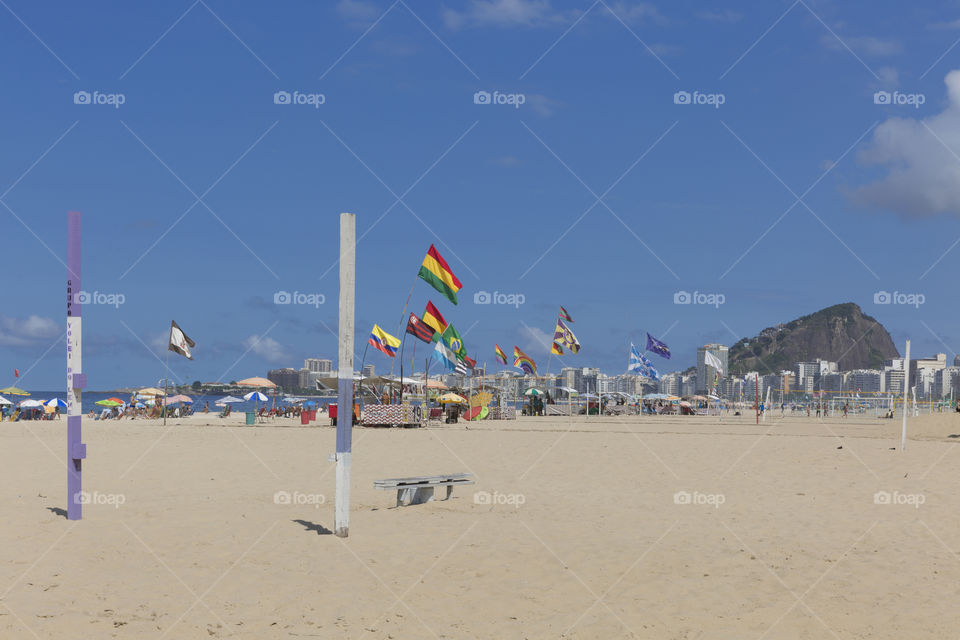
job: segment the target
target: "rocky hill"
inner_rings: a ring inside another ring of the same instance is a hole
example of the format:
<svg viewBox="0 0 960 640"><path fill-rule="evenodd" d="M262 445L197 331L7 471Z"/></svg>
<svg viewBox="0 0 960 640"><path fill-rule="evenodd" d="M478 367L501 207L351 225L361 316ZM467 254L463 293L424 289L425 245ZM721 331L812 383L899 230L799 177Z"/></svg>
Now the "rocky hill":
<svg viewBox="0 0 960 640"><path fill-rule="evenodd" d="M884 360L899 357L899 353L886 329L875 319L865 314L856 303L844 303L829 307L787 323L769 327L753 338L744 338L729 349L729 368L733 374L757 371L765 374L793 368L796 362L813 361L818 358L837 362L840 370L868 368L880 368Z"/></svg>

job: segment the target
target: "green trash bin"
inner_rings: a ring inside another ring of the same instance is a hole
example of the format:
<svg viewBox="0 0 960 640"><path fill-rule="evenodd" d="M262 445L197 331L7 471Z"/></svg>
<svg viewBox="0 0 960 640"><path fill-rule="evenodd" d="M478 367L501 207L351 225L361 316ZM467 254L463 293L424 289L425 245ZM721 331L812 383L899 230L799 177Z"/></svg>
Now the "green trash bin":
<svg viewBox="0 0 960 640"><path fill-rule="evenodd" d="M246 412L246 425L251 426L255 425L256 416L255 412Z"/></svg>

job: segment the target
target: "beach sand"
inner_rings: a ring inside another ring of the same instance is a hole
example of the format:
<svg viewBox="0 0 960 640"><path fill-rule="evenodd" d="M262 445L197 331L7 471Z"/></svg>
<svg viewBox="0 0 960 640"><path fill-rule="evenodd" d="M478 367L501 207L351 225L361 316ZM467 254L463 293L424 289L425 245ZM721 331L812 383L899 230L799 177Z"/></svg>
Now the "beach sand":
<svg viewBox="0 0 960 640"><path fill-rule="evenodd" d="M165 429L153 421L85 422L84 487L92 496L79 523L65 520L65 422L0 424L0 550L0 638L573 638L952 638L960 624L960 494L956 490L960 413L911 418L907 451L898 452L900 419L770 417L758 426L748 417L531 418L420 429L355 429L350 538L333 537L334 430L327 425L303 427L291 420L250 427L212 417L186 419ZM395 493L373 490L374 479L452 472L474 472L477 485L456 488L452 499L394 509Z"/></svg>

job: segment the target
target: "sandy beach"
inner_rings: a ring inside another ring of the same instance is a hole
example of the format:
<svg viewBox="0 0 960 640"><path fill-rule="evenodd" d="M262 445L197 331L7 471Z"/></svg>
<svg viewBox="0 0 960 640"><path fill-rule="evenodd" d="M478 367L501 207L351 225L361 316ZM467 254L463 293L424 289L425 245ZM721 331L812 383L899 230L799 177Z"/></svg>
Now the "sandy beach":
<svg viewBox="0 0 960 640"><path fill-rule="evenodd" d="M65 422L0 424L0 498L5 506L0 534L0 638L374 638L942 638L954 634L960 622L955 595L960 572L960 495L954 490L960 414L942 414L911 419L907 450L898 453L900 419L772 417L758 426L749 418L527 418L421 429L355 429L354 438L351 532L346 541L333 536L334 430L326 425L303 427L291 420L250 427L209 417L182 420L166 429L152 421L85 422L85 489L92 495L81 522L65 520ZM473 472L477 485L457 488L451 500L394 509L395 493L373 490L374 479L451 472Z"/></svg>

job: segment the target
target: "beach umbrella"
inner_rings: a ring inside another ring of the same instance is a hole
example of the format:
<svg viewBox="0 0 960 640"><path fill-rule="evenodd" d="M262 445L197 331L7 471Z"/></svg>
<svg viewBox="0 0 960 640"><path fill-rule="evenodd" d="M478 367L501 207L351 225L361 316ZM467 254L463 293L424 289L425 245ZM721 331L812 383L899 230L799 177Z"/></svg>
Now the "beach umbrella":
<svg viewBox="0 0 960 640"><path fill-rule="evenodd" d="M440 403L466 403L466 399L459 395L451 392L441 395L438 399Z"/></svg>
<svg viewBox="0 0 960 640"><path fill-rule="evenodd" d="M53 398L45 403L45 406L52 407L66 408L67 406L66 402L58 398Z"/></svg>
<svg viewBox="0 0 960 640"><path fill-rule="evenodd" d="M16 387L8 387L0 390L0 394L12 395L19 396L30 396L30 393Z"/></svg>
<svg viewBox="0 0 960 640"><path fill-rule="evenodd" d="M156 396L158 395L163 396L167 395L163 390L156 388L151 387L149 388L145 388L138 391L138 395L149 396Z"/></svg>
<svg viewBox="0 0 960 640"><path fill-rule="evenodd" d="M9 400L1 396L0 397L0 406L5 405L12 405L13 403Z"/></svg>
<svg viewBox="0 0 960 640"><path fill-rule="evenodd" d="M244 397L243 396L244 401L265 402L270 399L264 394L258 391L247 393Z"/></svg>
<svg viewBox="0 0 960 640"><path fill-rule="evenodd" d="M228 404L237 403L241 403L245 401L241 398L237 398L232 396L228 396L219 400L214 403L218 406L224 406Z"/></svg>
<svg viewBox="0 0 960 640"><path fill-rule="evenodd" d="M104 399L106 400L97 401L95 404L99 406L110 407L116 407L123 406L123 402L112 399Z"/></svg>
<svg viewBox="0 0 960 640"><path fill-rule="evenodd" d="M37 408L43 406L43 402L35 399L31 399L29 400L25 400L21 402L19 406L22 408Z"/></svg>
<svg viewBox="0 0 960 640"><path fill-rule="evenodd" d="M238 386L244 386L264 388L275 388L277 385L268 379L260 377L253 377L236 382Z"/></svg>
<svg viewBox="0 0 960 640"><path fill-rule="evenodd" d="M164 405L168 406L172 404L183 403L189 404L194 402L189 396L183 395L176 395L171 397L164 399Z"/></svg>
<svg viewBox="0 0 960 640"><path fill-rule="evenodd" d="M528 388L524 393L525 396L538 396L543 395L543 391L540 390L535 388Z"/></svg>

